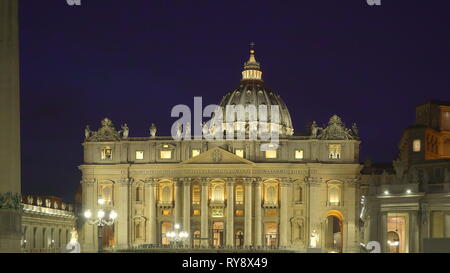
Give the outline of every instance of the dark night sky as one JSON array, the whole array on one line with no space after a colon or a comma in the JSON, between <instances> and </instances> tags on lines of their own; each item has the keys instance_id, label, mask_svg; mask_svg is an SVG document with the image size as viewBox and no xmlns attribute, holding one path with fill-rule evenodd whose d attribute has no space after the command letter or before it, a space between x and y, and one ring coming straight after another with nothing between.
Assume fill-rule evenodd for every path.
<instances>
[{"instance_id":1,"label":"dark night sky","mask_svg":"<svg viewBox=\"0 0 450 273\"><path fill-rule=\"evenodd\" d=\"M413 123L416 105L430 99L450 100L450 2L442 0L431 1L382 0L382 7L369 7L364 0L269 1L210 1L82 0L81 7L69 7L64 0L22 1L20 5L21 40L22 184L24 193L55 195L72 202L81 177L77 168L82 162L82 146L84 127L88 124L96 130L101 119L108 115L116 126L128 122L131 136L148 136L148 126L154 121L158 126L158 134L168 135L171 124L176 119L170 117L170 108L179 103L193 105L193 96L202 96L205 104L218 103L223 95L238 85L243 62L248 58L248 44L254 40L257 60L261 62L266 85L281 94L289 108L296 133L303 131L307 122L315 120L324 125L332 114L339 114L349 127L353 121L358 123L362 140L361 161L368 157L375 161L390 161L397 155L397 145L403 128Z\"/></svg>"}]
</instances>

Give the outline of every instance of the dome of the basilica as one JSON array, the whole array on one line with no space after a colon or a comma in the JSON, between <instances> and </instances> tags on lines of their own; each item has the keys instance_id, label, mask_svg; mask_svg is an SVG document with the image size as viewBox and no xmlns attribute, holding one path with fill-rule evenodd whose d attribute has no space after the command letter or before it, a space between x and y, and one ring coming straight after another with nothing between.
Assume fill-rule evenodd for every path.
<instances>
[{"instance_id":1,"label":"dome of the basilica","mask_svg":"<svg viewBox=\"0 0 450 273\"><path fill-rule=\"evenodd\" d=\"M234 106L241 105L245 107L249 105L254 105L258 111L260 105L265 105L267 108L267 118L266 120L270 128L278 128L280 136L288 136L293 134L293 128L291 118L287 107L281 96L270 89L265 87L262 78L262 73L259 62L256 61L253 48L252 50L251 48L249 60L244 63L244 69L242 72L242 79L238 87L225 95L220 102L220 107L222 108L224 120L227 115L227 106ZM272 117L271 112L272 114L271 108L274 106L278 106L278 118ZM252 121L248 116L245 117L246 127L248 127L248 123ZM260 117L259 112L256 116ZM262 122L258 119L259 124Z\"/></svg>"}]
</instances>

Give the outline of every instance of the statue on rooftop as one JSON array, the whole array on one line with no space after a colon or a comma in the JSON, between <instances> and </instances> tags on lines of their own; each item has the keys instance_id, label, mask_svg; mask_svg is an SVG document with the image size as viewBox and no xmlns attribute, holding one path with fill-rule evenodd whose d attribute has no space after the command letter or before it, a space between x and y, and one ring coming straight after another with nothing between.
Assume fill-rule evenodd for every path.
<instances>
[{"instance_id":1,"label":"statue on rooftop","mask_svg":"<svg viewBox=\"0 0 450 273\"><path fill-rule=\"evenodd\" d=\"M156 136L157 131L157 127L156 127L155 123L152 123L150 129L150 134L151 138L155 138Z\"/></svg>"},{"instance_id":2,"label":"statue on rooftop","mask_svg":"<svg viewBox=\"0 0 450 273\"><path fill-rule=\"evenodd\" d=\"M122 137L123 139L127 139L129 134L129 129L126 123L125 124L121 126L122 130Z\"/></svg>"}]
</instances>

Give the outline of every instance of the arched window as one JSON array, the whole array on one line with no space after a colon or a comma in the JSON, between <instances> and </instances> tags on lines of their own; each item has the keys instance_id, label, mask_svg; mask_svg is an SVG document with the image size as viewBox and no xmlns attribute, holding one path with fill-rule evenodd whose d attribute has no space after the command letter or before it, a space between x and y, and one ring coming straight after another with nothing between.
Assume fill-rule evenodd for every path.
<instances>
[{"instance_id":1,"label":"arched window","mask_svg":"<svg viewBox=\"0 0 450 273\"><path fill-rule=\"evenodd\" d=\"M340 201L340 187L337 185L330 185L328 191L328 200L331 206L332 205L339 205Z\"/></svg>"},{"instance_id":2,"label":"arched window","mask_svg":"<svg viewBox=\"0 0 450 273\"><path fill-rule=\"evenodd\" d=\"M192 189L192 204L200 204L201 196L200 192L201 192L200 186L198 185L194 185Z\"/></svg>"},{"instance_id":3,"label":"arched window","mask_svg":"<svg viewBox=\"0 0 450 273\"><path fill-rule=\"evenodd\" d=\"M171 202L171 187L168 185L167 185L163 187L162 192L162 201L165 202Z\"/></svg>"},{"instance_id":4,"label":"arched window","mask_svg":"<svg viewBox=\"0 0 450 273\"><path fill-rule=\"evenodd\" d=\"M278 199L277 194L278 196L277 184L269 184L265 186L265 203L268 204L276 204L278 203Z\"/></svg>"},{"instance_id":5,"label":"arched window","mask_svg":"<svg viewBox=\"0 0 450 273\"><path fill-rule=\"evenodd\" d=\"M101 194L100 198L102 198L105 202L105 204L112 204L112 198L113 200L112 191L113 193L111 184L104 184L100 185L100 190Z\"/></svg>"},{"instance_id":6,"label":"arched window","mask_svg":"<svg viewBox=\"0 0 450 273\"><path fill-rule=\"evenodd\" d=\"M215 201L224 201L224 186L221 184L216 184L213 189L213 193L212 200Z\"/></svg>"},{"instance_id":7,"label":"arched window","mask_svg":"<svg viewBox=\"0 0 450 273\"><path fill-rule=\"evenodd\" d=\"M239 204L243 204L244 202L244 189L242 185L238 185L237 187L236 185L235 194L235 203L239 205Z\"/></svg>"}]
</instances>

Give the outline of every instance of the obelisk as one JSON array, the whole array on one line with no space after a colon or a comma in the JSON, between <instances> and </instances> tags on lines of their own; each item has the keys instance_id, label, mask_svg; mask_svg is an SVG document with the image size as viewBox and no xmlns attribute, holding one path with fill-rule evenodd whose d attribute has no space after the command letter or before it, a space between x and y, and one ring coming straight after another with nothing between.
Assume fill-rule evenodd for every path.
<instances>
[{"instance_id":1,"label":"obelisk","mask_svg":"<svg viewBox=\"0 0 450 273\"><path fill-rule=\"evenodd\" d=\"M18 0L0 0L0 252L20 252L21 248L20 244L21 240L21 203L20 156L20 112L19 105L20 101L19 90L19 41Z\"/></svg>"}]
</instances>

